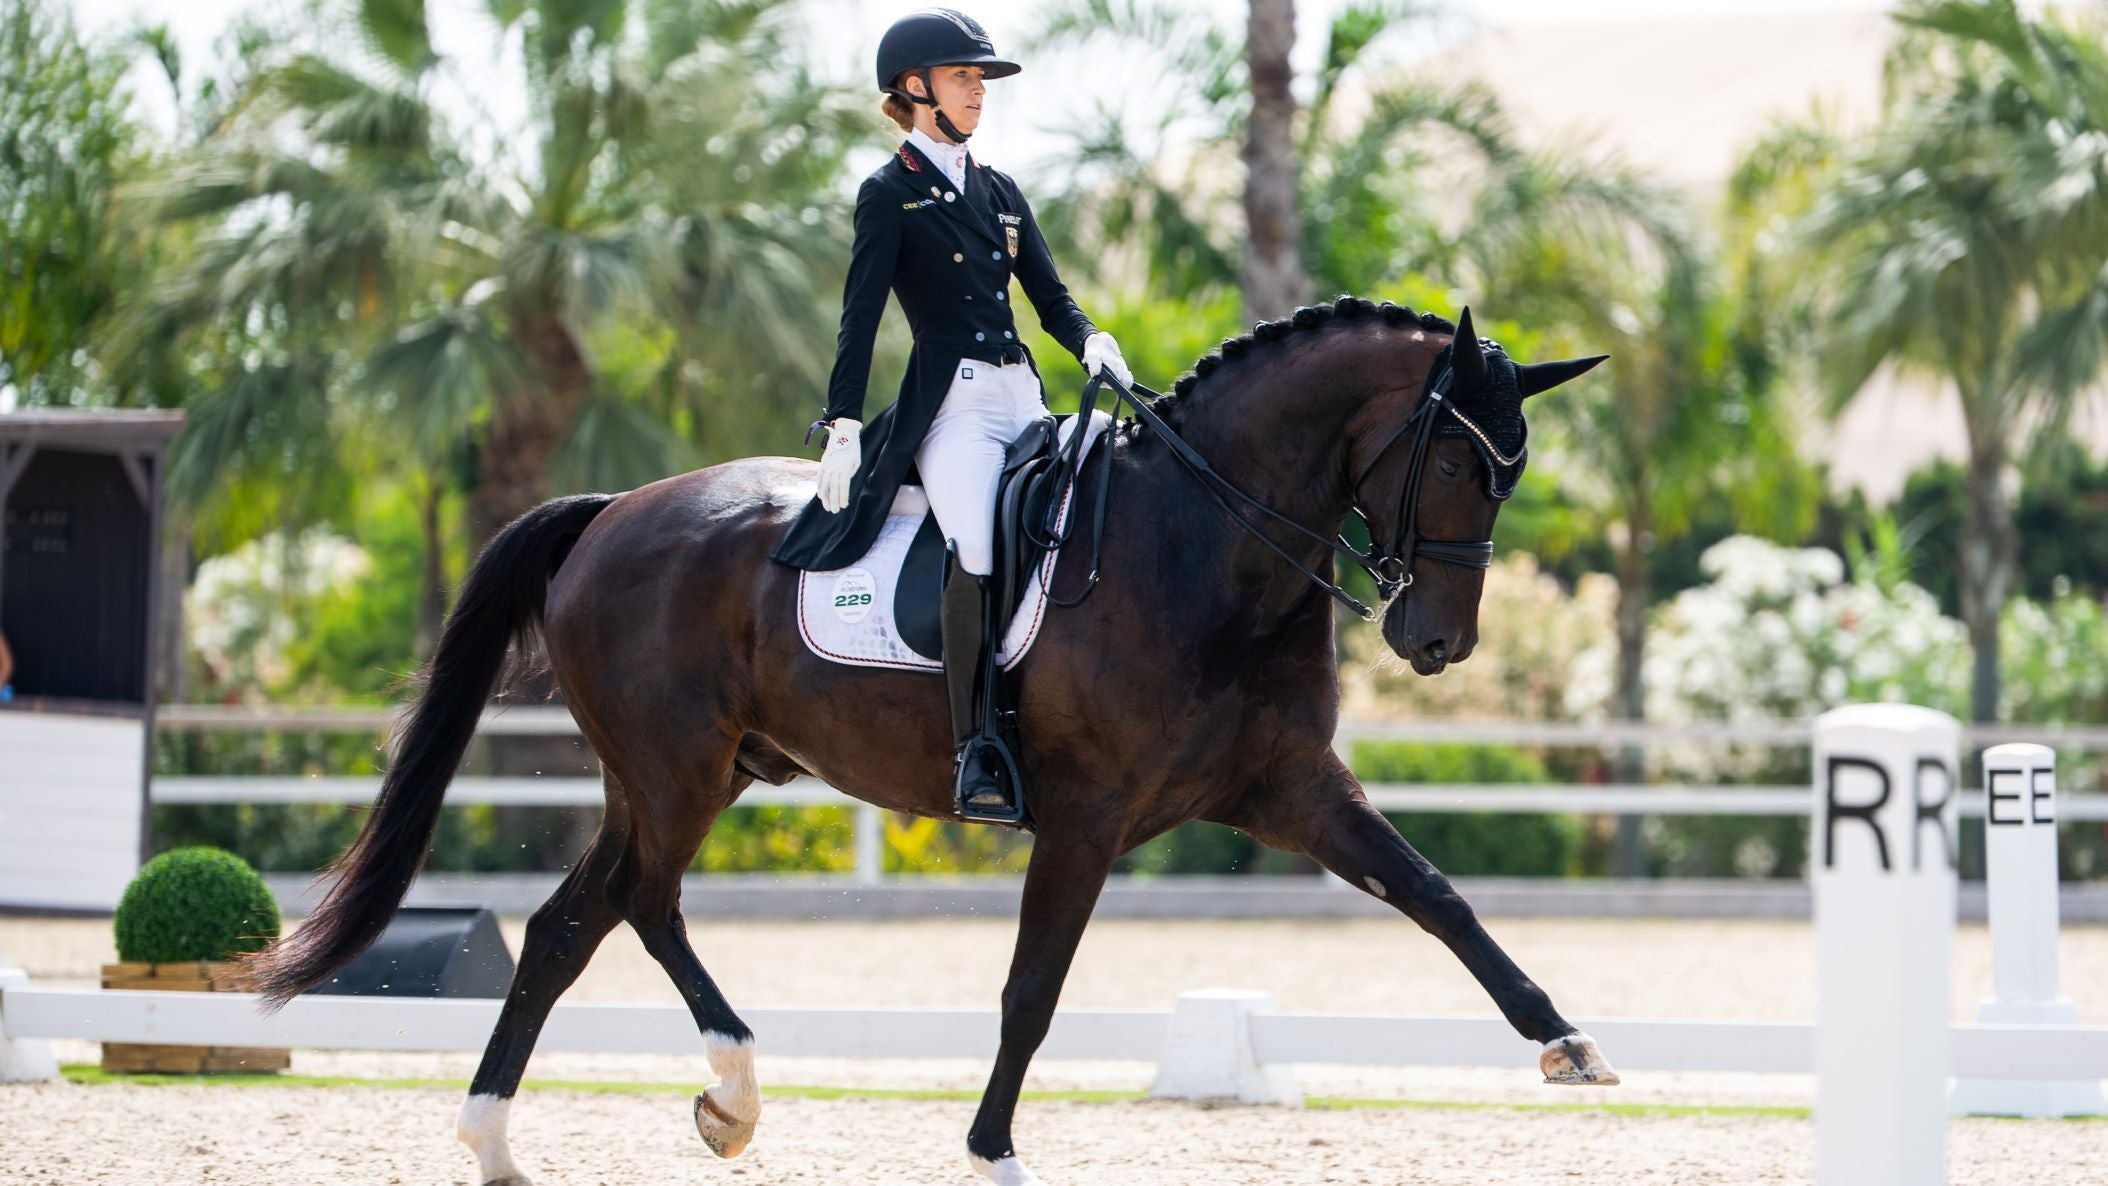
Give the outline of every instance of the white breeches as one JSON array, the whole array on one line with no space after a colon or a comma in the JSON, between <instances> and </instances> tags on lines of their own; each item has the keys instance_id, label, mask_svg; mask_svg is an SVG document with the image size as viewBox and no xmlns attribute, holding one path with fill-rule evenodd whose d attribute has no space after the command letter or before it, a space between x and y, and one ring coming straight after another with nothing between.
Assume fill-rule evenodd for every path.
<instances>
[{"instance_id":1,"label":"white breeches","mask_svg":"<svg viewBox=\"0 0 2108 1186\"><path fill-rule=\"evenodd\" d=\"M1000 366L967 358L956 366L952 383L916 453L916 465L942 534L957 541L960 562L965 571L986 576L993 568L993 508L1007 445L1032 421L1048 414L1038 376L1028 362Z\"/></svg>"}]
</instances>

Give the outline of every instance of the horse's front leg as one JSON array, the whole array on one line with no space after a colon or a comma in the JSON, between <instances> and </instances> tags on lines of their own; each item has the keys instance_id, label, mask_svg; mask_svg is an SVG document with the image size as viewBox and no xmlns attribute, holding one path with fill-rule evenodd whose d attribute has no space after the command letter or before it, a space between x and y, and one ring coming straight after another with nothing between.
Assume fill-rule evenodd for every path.
<instances>
[{"instance_id":1,"label":"horse's front leg","mask_svg":"<svg viewBox=\"0 0 2108 1186\"><path fill-rule=\"evenodd\" d=\"M1482 985L1520 1035L1543 1044L1539 1062L1547 1083L1613 1085L1620 1079L1595 1044L1560 1015L1547 996L1494 941L1447 877L1411 846L1382 814L1370 805L1353 773L1328 749L1308 776L1281 787L1249 813L1253 818L1234 821L1268 845L1308 855L1351 885L1392 905L1446 945Z\"/></svg>"},{"instance_id":2,"label":"horse's front leg","mask_svg":"<svg viewBox=\"0 0 2108 1186\"><path fill-rule=\"evenodd\" d=\"M1016 947L1003 995L999 1051L967 1141L972 1166L998 1186L1041 1186L1041 1181L1020 1162L1012 1146L1011 1123L1027 1066L1047 1032L1073 955L1117 854L1117 846L1101 837L1078 836L1071 830L1042 828L1037 835L1025 878Z\"/></svg>"}]
</instances>

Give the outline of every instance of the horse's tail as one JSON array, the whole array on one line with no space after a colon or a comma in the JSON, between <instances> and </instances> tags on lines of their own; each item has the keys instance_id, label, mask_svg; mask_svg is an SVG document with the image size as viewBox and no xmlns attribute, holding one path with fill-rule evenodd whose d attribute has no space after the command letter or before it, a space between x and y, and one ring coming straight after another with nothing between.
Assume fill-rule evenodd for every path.
<instances>
[{"instance_id":1,"label":"horse's tail","mask_svg":"<svg viewBox=\"0 0 2108 1186\"><path fill-rule=\"evenodd\" d=\"M247 979L272 1010L321 982L371 945L396 911L428 849L445 792L504 667L510 643L517 638L525 649L542 623L548 583L583 529L614 499L611 495L589 494L548 501L501 529L475 561L445 622L436 650L421 676L423 688L410 707L402 739L359 837L330 870L338 877L319 905L293 933L244 959Z\"/></svg>"}]
</instances>

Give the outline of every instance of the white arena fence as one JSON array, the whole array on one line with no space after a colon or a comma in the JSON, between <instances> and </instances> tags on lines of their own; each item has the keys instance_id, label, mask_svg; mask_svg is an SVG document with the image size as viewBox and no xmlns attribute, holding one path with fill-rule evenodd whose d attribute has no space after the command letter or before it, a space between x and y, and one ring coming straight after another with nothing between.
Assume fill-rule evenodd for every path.
<instances>
[{"instance_id":1,"label":"white arena fence","mask_svg":"<svg viewBox=\"0 0 2108 1186\"><path fill-rule=\"evenodd\" d=\"M1369 782L1364 785L1371 803L1387 812L1571 813L1589 815L1808 816L1812 796L1808 785L1606 784L1408 784ZM1662 725L1640 722L1452 721L1375 722L1343 721L1334 745L1344 755L1355 741L1447 742L1588 748L1683 745L1809 747L1813 721L1783 720ZM380 777L158 776L151 796L156 804L371 804L380 787ZM270 708L187 705L161 708L155 727L175 732L386 732L395 717L386 710L315 707ZM496 777L465 775L455 778L445 798L449 805L600 807L604 801L600 779L576 777ZM741 806L853 806L857 878L866 883L881 880L881 810L849 799L819 780L802 777L780 787L757 783L741 795ZM1964 744L2031 743L2066 751L2108 753L2108 726L1965 725ZM487 710L478 733L496 736L577 736L577 725L562 707L519 706ZM2108 822L2108 794L2067 794L2061 797L2062 822ZM1972 797L1961 805L1964 816L1981 818L1982 805Z\"/></svg>"},{"instance_id":2,"label":"white arena fence","mask_svg":"<svg viewBox=\"0 0 2108 1186\"><path fill-rule=\"evenodd\" d=\"M1161 1076L1175 1065L1180 1045L1249 1053L1243 1065L1222 1067L1237 1075L1304 1064L1534 1069L1538 1050L1499 1018L1273 1012L1264 994L1217 990L1183 995L1173 1011L1060 1010L1037 1057L1057 1060L1158 1061ZM482 1050L497 1019L500 1002L302 996L275 1015L260 1014L255 995L38 988L21 979L0 982L0 1039L14 1042L74 1040L401 1052L474 1052ZM990 1059L998 1047L1000 1013L993 1009L876 1009L742 1008L762 1054L793 1057ZM1576 1023L1597 1040L1622 1072L1812 1073L1815 1027L1809 1023L1595 1019ZM1979 1079L2082 1079L2108 1076L2108 1027L1980 1024L1953 1026L1950 1074ZM556 1006L537 1040L536 1051L606 1054L704 1054L692 1014L680 1004L577 1004ZM1240 1098L1239 1080L1224 1076L1179 1094L1192 1098ZM1217 1033L1224 1013L1241 1033Z\"/></svg>"}]
</instances>

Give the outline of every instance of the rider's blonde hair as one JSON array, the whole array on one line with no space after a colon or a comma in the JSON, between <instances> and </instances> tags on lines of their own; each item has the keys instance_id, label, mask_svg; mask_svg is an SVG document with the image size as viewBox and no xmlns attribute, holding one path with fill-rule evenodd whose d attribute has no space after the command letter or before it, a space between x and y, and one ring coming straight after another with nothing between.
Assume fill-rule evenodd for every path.
<instances>
[{"instance_id":1,"label":"rider's blonde hair","mask_svg":"<svg viewBox=\"0 0 2108 1186\"><path fill-rule=\"evenodd\" d=\"M913 103L897 94L887 93L882 102L881 111L898 125L904 133L914 128ZM905 72L893 78L893 87L904 89Z\"/></svg>"}]
</instances>

